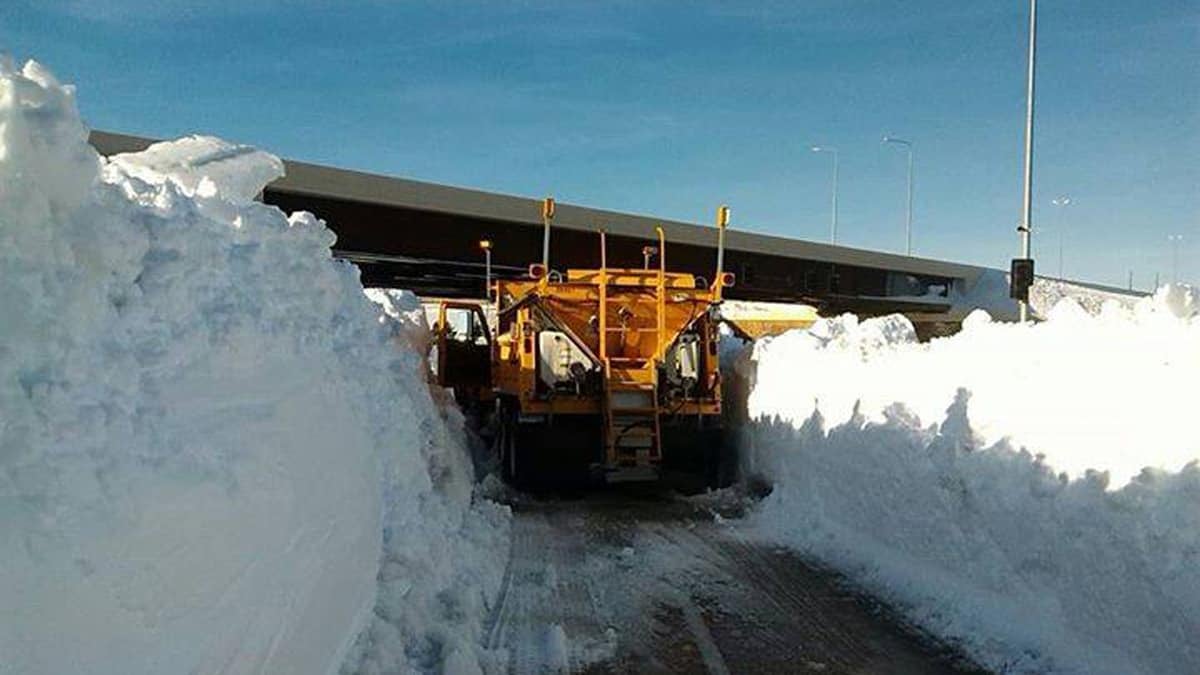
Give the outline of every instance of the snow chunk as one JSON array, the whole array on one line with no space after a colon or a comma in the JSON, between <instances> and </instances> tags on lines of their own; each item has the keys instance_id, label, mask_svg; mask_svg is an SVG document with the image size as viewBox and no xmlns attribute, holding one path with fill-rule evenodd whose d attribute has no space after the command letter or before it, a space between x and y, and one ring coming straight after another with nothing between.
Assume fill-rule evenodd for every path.
<instances>
[{"instance_id":1,"label":"snow chunk","mask_svg":"<svg viewBox=\"0 0 1200 675\"><path fill-rule=\"evenodd\" d=\"M87 133L76 113L74 87L63 85L41 64L30 60L18 71L10 57L0 54L0 196L0 204L5 204L5 217L9 228L40 223L49 218L64 218L73 213L86 198L100 167L99 157L87 142Z\"/></svg>"},{"instance_id":2,"label":"snow chunk","mask_svg":"<svg viewBox=\"0 0 1200 675\"><path fill-rule=\"evenodd\" d=\"M259 195L265 186L284 175L284 164L278 157L248 146L234 144L215 137L194 135L173 141L156 143L141 152L120 154L111 157L110 162L128 175L152 184L161 184L170 180L184 193L191 196L211 197L219 195L232 201L247 202Z\"/></svg>"},{"instance_id":3,"label":"snow chunk","mask_svg":"<svg viewBox=\"0 0 1200 675\"><path fill-rule=\"evenodd\" d=\"M1193 287L1182 284L1171 284L1158 289L1152 302L1144 303L1139 306L1144 313L1150 313L1157 312L1170 315L1179 319L1191 319L1200 314L1200 291Z\"/></svg>"}]
</instances>

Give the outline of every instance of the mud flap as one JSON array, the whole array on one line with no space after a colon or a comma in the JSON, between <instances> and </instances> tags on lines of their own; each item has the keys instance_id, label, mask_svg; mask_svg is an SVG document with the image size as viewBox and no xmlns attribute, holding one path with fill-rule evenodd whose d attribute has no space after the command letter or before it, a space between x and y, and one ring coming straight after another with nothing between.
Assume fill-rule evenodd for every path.
<instances>
[{"instance_id":1,"label":"mud flap","mask_svg":"<svg viewBox=\"0 0 1200 675\"><path fill-rule=\"evenodd\" d=\"M728 442L721 418L715 415L702 417L682 416L662 420L663 468L674 475L685 474L688 478L683 482L695 485L697 489L727 487L736 481L738 464L735 445Z\"/></svg>"},{"instance_id":2,"label":"mud flap","mask_svg":"<svg viewBox=\"0 0 1200 675\"><path fill-rule=\"evenodd\" d=\"M568 415L544 416L520 415L515 401L501 402L502 433L503 441L498 444L504 469L503 476L508 483L521 490L538 491L584 488L595 481L593 467L602 461L601 430L599 415Z\"/></svg>"}]
</instances>

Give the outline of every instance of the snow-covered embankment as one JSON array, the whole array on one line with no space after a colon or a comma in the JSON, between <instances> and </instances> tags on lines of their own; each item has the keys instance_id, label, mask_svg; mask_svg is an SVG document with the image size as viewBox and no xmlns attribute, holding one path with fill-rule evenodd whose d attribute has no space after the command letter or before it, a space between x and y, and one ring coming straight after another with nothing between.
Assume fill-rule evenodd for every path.
<instances>
[{"instance_id":1,"label":"snow-covered embankment","mask_svg":"<svg viewBox=\"0 0 1200 675\"><path fill-rule=\"evenodd\" d=\"M283 170L279 159L244 147L196 136L107 162L88 145L72 92L36 62L19 69L0 59L0 599L0 673L317 673L382 670L449 662L461 672L489 660L478 648L485 599L496 590L503 564L506 512L472 498L471 471L457 421L430 393L421 353L396 341L420 328L398 311L389 317L364 296L355 268L330 258L333 234L310 214L286 214L250 199Z\"/></svg>"},{"instance_id":2,"label":"snow-covered embankment","mask_svg":"<svg viewBox=\"0 0 1200 675\"><path fill-rule=\"evenodd\" d=\"M775 485L751 523L766 536L800 548L829 563L904 610L918 625L960 643L982 663L1006 672L1115 673L1200 673L1200 476L1196 397L1200 374L1200 322L1196 290L1173 286L1129 309L1112 305L1092 316L1070 301L1060 304L1043 324L994 324L981 313L968 318L961 334L919 345L907 320L897 316L860 322L848 315L757 344L748 365L754 380L748 411L759 420L748 435L748 467Z\"/></svg>"}]
</instances>

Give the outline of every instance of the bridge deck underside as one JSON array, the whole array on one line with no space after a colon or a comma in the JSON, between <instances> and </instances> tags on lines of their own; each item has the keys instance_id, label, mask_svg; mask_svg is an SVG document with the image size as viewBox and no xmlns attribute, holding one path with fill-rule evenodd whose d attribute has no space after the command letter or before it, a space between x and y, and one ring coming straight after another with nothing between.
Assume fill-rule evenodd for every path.
<instances>
[{"instance_id":1,"label":"bridge deck underside","mask_svg":"<svg viewBox=\"0 0 1200 675\"><path fill-rule=\"evenodd\" d=\"M262 199L286 211L307 210L325 220L338 236L335 251L359 265L366 286L405 288L422 295L448 297L483 297L484 259L478 243L484 238L493 242L493 274L511 278L524 274L529 264L541 260L542 228L522 223L329 198L268 188ZM870 315L898 310L936 312L945 310L945 304L890 301L882 298L888 294L888 270L844 265L729 249L726 253L726 270L737 274L736 285L725 293L730 299L804 302L821 307L825 312L852 311ZM597 233L556 227L551 240L551 264L554 269L595 268L600 263ZM715 270L715 233L712 247L667 243L667 267L673 271L687 272L710 281ZM642 267L644 246L656 244L652 239L608 234L608 265L614 267ZM949 279L930 277L922 279L930 283L948 283Z\"/></svg>"}]
</instances>

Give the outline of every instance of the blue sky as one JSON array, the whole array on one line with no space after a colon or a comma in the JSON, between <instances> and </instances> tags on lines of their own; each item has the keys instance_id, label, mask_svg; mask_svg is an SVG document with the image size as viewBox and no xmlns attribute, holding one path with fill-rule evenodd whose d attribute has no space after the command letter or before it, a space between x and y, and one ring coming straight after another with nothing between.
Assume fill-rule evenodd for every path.
<instances>
[{"instance_id":1,"label":"blue sky","mask_svg":"<svg viewBox=\"0 0 1200 675\"><path fill-rule=\"evenodd\" d=\"M6 0L0 4L0 48L20 59L37 58L77 86L84 117L96 128L163 137L195 132L213 133L297 159L530 196L552 193L562 201L707 223L716 203L729 202L738 228L818 240L828 238L830 161L808 150L816 142L841 148L840 241L851 245L891 251L903 250L904 153L878 141L885 132L913 140L916 148L915 254L1004 267L1018 249L1027 3L1022 0L815 0L788 2L431 2L239 0ZM1066 275L1123 286L1131 269L1139 286L1172 276L1169 234L1185 235L1178 254L1181 278L1200 282L1200 0L1042 0L1040 15L1035 221L1039 271L1057 273L1058 227L1064 227ZM1073 202L1060 210L1050 200L1065 193Z\"/></svg>"}]
</instances>

